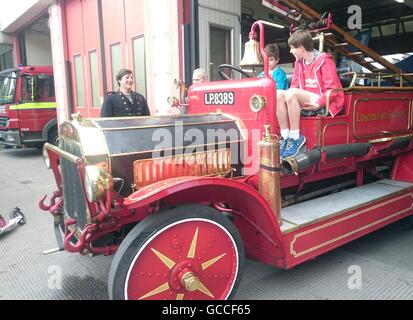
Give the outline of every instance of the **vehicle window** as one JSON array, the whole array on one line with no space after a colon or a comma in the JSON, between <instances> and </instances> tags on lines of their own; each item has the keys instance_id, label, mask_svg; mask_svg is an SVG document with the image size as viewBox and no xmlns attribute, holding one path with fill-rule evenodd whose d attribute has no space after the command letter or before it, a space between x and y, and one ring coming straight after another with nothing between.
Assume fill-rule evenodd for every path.
<instances>
[{"instance_id":1,"label":"vehicle window","mask_svg":"<svg viewBox=\"0 0 413 320\"><path fill-rule=\"evenodd\" d=\"M30 85L31 78L29 77L24 76L23 78L22 76L22 83L21 88L20 101L23 103L31 102L31 98Z\"/></svg>"},{"instance_id":2,"label":"vehicle window","mask_svg":"<svg viewBox=\"0 0 413 320\"><path fill-rule=\"evenodd\" d=\"M37 75L36 78L37 86L36 101L41 102L48 102L55 101L54 80L52 76L48 75ZM20 100L23 103L32 102L31 91L31 76L22 76L22 82Z\"/></svg>"},{"instance_id":3,"label":"vehicle window","mask_svg":"<svg viewBox=\"0 0 413 320\"><path fill-rule=\"evenodd\" d=\"M122 68L122 49L121 44L114 44L116 45L111 45L110 50L111 63L112 73L112 90L116 92L119 88L118 82L116 80L116 75L118 71Z\"/></svg>"},{"instance_id":4,"label":"vehicle window","mask_svg":"<svg viewBox=\"0 0 413 320\"><path fill-rule=\"evenodd\" d=\"M145 57L145 50L144 37L139 37L133 40L133 55L134 65L135 83L136 92L140 93L146 97L146 80Z\"/></svg>"},{"instance_id":5,"label":"vehicle window","mask_svg":"<svg viewBox=\"0 0 413 320\"><path fill-rule=\"evenodd\" d=\"M38 97L39 101L49 102L50 101L55 101L55 97L54 80L53 76L47 75L39 75L37 76L38 88Z\"/></svg>"},{"instance_id":6,"label":"vehicle window","mask_svg":"<svg viewBox=\"0 0 413 320\"><path fill-rule=\"evenodd\" d=\"M91 81L92 102L94 107L101 106L100 93L100 89L99 70L98 59L98 55L96 50L93 51L89 52L90 75Z\"/></svg>"},{"instance_id":7,"label":"vehicle window","mask_svg":"<svg viewBox=\"0 0 413 320\"><path fill-rule=\"evenodd\" d=\"M77 55L73 57L74 71L75 90L76 94L76 100L75 104L79 107L84 107L84 101L84 85L83 70L83 66L82 59L81 55Z\"/></svg>"},{"instance_id":8,"label":"vehicle window","mask_svg":"<svg viewBox=\"0 0 413 320\"><path fill-rule=\"evenodd\" d=\"M15 99L16 85L17 74L14 72L10 72L5 74L0 75L0 103L2 104L9 103L13 103Z\"/></svg>"}]
</instances>

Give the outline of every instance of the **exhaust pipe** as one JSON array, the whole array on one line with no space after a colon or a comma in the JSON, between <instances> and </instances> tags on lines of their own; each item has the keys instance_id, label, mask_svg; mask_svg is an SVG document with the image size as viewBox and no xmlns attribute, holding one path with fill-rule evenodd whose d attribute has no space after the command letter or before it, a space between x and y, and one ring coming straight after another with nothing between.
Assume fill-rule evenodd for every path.
<instances>
[{"instance_id":1,"label":"exhaust pipe","mask_svg":"<svg viewBox=\"0 0 413 320\"><path fill-rule=\"evenodd\" d=\"M320 162L322 157L322 153L325 152L326 156L326 160L349 157L360 157L366 155L369 151L373 144L367 143L355 143L353 144L345 144L333 145L315 149L310 150L296 155L296 156L289 158L283 160L281 164L281 170L283 174L288 175L296 174L305 169Z\"/></svg>"}]
</instances>

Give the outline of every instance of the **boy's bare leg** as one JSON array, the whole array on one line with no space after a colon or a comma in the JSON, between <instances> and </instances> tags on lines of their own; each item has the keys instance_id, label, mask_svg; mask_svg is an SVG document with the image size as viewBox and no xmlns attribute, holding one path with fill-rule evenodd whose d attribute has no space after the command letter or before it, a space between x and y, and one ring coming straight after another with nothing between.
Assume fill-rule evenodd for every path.
<instances>
[{"instance_id":1,"label":"boy's bare leg","mask_svg":"<svg viewBox=\"0 0 413 320\"><path fill-rule=\"evenodd\" d=\"M289 118L287 109L286 96L286 90L277 90L277 98L276 113L277 117L280 127L281 130L290 128L289 127Z\"/></svg>"},{"instance_id":2,"label":"boy's bare leg","mask_svg":"<svg viewBox=\"0 0 413 320\"><path fill-rule=\"evenodd\" d=\"M311 93L300 89L292 88L287 90L285 95L287 104L287 108L289 117L290 125L290 130L300 130L300 112L301 108L309 110L316 110L320 107L310 106L305 105L311 102Z\"/></svg>"}]
</instances>

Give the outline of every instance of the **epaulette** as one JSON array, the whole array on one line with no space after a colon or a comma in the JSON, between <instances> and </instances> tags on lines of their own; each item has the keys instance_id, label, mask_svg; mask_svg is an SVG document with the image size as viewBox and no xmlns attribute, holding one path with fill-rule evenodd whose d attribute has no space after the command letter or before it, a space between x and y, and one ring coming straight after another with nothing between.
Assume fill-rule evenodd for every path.
<instances>
[{"instance_id":1,"label":"epaulette","mask_svg":"<svg viewBox=\"0 0 413 320\"><path fill-rule=\"evenodd\" d=\"M111 91L109 92L107 92L106 95L109 96L114 94L117 92Z\"/></svg>"}]
</instances>

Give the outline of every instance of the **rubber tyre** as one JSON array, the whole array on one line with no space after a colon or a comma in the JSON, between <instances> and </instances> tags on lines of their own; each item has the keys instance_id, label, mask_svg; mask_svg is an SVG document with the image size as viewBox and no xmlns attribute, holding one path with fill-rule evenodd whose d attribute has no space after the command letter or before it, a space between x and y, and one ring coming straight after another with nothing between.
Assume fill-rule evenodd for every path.
<instances>
[{"instance_id":1,"label":"rubber tyre","mask_svg":"<svg viewBox=\"0 0 413 320\"><path fill-rule=\"evenodd\" d=\"M56 146L57 146L58 132L57 127L52 127L48 133L48 137L47 142Z\"/></svg>"},{"instance_id":2,"label":"rubber tyre","mask_svg":"<svg viewBox=\"0 0 413 320\"><path fill-rule=\"evenodd\" d=\"M225 259L230 259L236 257L234 260L217 262L216 268L225 268L230 265L235 270L228 278L228 286L223 291L223 297L212 297L218 299L232 299L239 285L243 271L245 261L243 244L239 232L231 222L217 211L209 207L194 205L187 205L180 207L162 211L146 218L132 229L122 242L113 259L109 274L108 288L110 299L118 300L137 299L127 296L126 290L129 272L136 280L136 272L132 272L137 265L145 263L145 259L139 259L151 245L164 239L165 235L168 236L175 232L175 228L184 230L188 226L193 229L198 223L202 226L203 222L209 227L216 228L217 232L222 237L216 236L221 242L215 248L227 246L232 254L225 255ZM151 270L155 274L160 272L165 278L162 282L167 281L173 277L174 267L170 270L160 263L164 270L156 269L158 263L154 257L155 263L151 264ZM189 290L186 294L182 294L182 298L204 299L211 298L200 294L197 297L192 296ZM170 288L170 295L166 299L175 299L175 292ZM200 242L205 242L211 232L203 238L200 231ZM165 296L154 295L150 299L165 299ZM171 250L171 246L165 241L165 247L163 251ZM139 282L129 280L133 287ZM176 261L176 267L186 261ZM198 251L193 260L200 259ZM206 274L202 274L202 279L208 279ZM189 243L187 238L183 238L185 243ZM140 283L146 283L144 278ZM166 275L165 270L170 273Z\"/></svg>"}]
</instances>

